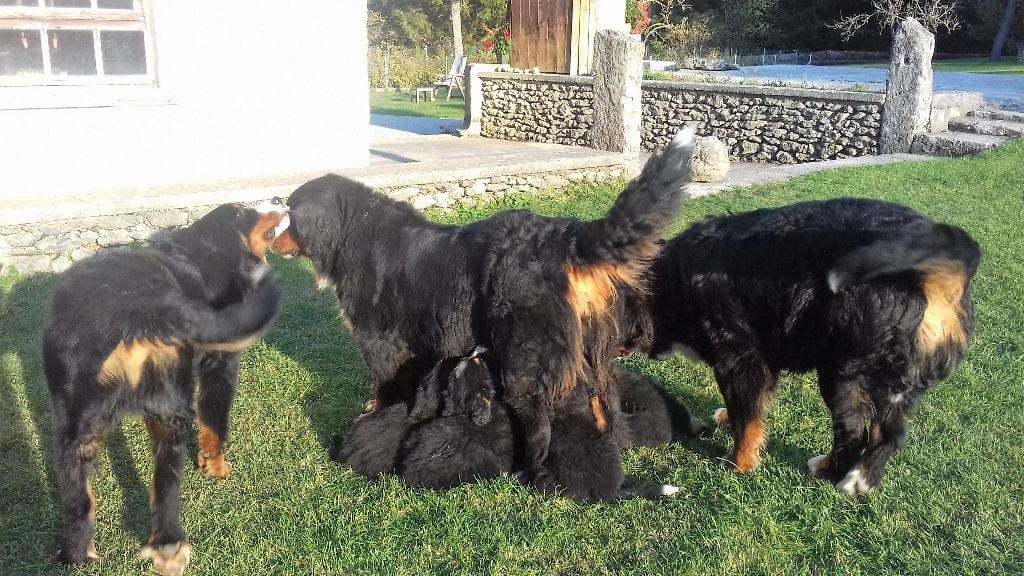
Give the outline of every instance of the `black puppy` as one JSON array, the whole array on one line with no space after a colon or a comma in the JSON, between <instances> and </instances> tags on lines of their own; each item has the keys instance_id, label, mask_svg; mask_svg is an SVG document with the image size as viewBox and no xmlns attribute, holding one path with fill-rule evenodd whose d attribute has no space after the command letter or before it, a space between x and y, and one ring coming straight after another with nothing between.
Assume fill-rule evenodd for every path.
<instances>
[{"instance_id":1,"label":"black puppy","mask_svg":"<svg viewBox=\"0 0 1024 576\"><path fill-rule=\"evenodd\" d=\"M44 365L53 404L55 463L63 526L58 560L74 564L99 561L93 539L95 504L87 476L105 435L128 413L142 413L149 431L155 467L151 496L152 533L142 552L162 574L180 575L192 552L180 522L180 480L185 440L193 420L194 375L199 375L199 466L206 475L222 479L231 470L223 455L228 428L228 414L237 386L239 354L270 329L279 311L279 292L269 275L264 255L279 226L286 226L286 208L278 199L263 211L231 204L218 207L190 227L173 233L169 241L154 250L105 254L79 262L62 274L56 285L43 341Z\"/></svg>"},{"instance_id":2,"label":"black puppy","mask_svg":"<svg viewBox=\"0 0 1024 576\"><path fill-rule=\"evenodd\" d=\"M709 426L700 420L692 416L686 408L662 388L648 378L617 366L613 371L619 416L616 432L617 443L623 448L642 446L657 446L687 438L699 436L710 430Z\"/></svg>"},{"instance_id":3,"label":"black puppy","mask_svg":"<svg viewBox=\"0 0 1024 576\"><path fill-rule=\"evenodd\" d=\"M929 386L950 376L964 356L974 324L970 284L981 258L977 243L961 228L934 222L906 207L876 200L840 199L710 218L674 237L652 266L654 338L650 353L657 355L680 349L712 366L727 408L715 413L717 423L730 423L735 442L731 467L743 473L757 468L764 437L763 411L776 387L779 371L804 372L817 369L821 393L832 417L834 435L832 453L809 460L810 472L829 480L849 495L865 494L879 486L887 460L905 442L906 418Z\"/></svg>"},{"instance_id":4,"label":"black puppy","mask_svg":"<svg viewBox=\"0 0 1024 576\"><path fill-rule=\"evenodd\" d=\"M442 489L477 479L490 478L512 470L517 452L517 437L507 408L494 400L496 393L491 369L478 348L470 357L439 361L419 386L413 406L403 403L360 416L353 425L347 437L332 450L332 458L353 468L357 473L371 478L386 473L396 473L412 486Z\"/></svg>"}]
</instances>

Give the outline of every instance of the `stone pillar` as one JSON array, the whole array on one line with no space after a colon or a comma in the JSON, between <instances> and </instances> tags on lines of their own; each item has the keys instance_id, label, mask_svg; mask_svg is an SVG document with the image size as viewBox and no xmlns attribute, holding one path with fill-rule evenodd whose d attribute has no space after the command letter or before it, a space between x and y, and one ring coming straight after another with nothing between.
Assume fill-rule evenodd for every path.
<instances>
[{"instance_id":1,"label":"stone pillar","mask_svg":"<svg viewBox=\"0 0 1024 576\"><path fill-rule=\"evenodd\" d=\"M594 119L591 129L591 147L612 152L623 152L625 164L630 167L639 156L641 149L642 107L641 96L643 42L620 31L602 30L596 33L593 67Z\"/></svg>"},{"instance_id":2,"label":"stone pillar","mask_svg":"<svg viewBox=\"0 0 1024 576\"><path fill-rule=\"evenodd\" d=\"M482 82L479 77L479 72L494 72L499 66L495 64L470 63L465 68L463 83L465 90L464 127L457 132L459 136L479 136L481 128L483 95L482 90Z\"/></svg>"},{"instance_id":3,"label":"stone pillar","mask_svg":"<svg viewBox=\"0 0 1024 576\"><path fill-rule=\"evenodd\" d=\"M933 75L931 63L935 42L933 34L928 31L915 19L909 18L901 23L895 35L887 82L886 99L883 107L881 133L879 146L881 154L910 152L914 136L924 132L929 120L931 109Z\"/></svg>"}]
</instances>

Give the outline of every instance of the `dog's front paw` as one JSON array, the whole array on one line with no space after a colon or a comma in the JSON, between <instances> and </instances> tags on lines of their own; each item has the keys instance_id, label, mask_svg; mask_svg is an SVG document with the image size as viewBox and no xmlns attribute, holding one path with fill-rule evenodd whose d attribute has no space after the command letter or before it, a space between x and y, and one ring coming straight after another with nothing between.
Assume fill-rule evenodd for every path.
<instances>
[{"instance_id":1,"label":"dog's front paw","mask_svg":"<svg viewBox=\"0 0 1024 576\"><path fill-rule=\"evenodd\" d=\"M181 576L190 559L191 547L187 540L160 545L148 544L140 551L140 558L144 560L152 560L155 570L164 576Z\"/></svg>"},{"instance_id":2,"label":"dog's front paw","mask_svg":"<svg viewBox=\"0 0 1024 576\"><path fill-rule=\"evenodd\" d=\"M829 477L831 465L831 459L830 455L818 455L808 459L807 464L809 474L815 478L824 479Z\"/></svg>"},{"instance_id":3,"label":"dog's front paw","mask_svg":"<svg viewBox=\"0 0 1024 576\"><path fill-rule=\"evenodd\" d=\"M224 457L223 452L205 452L201 450L197 453L197 465L201 473L208 478L217 479L225 479L230 473L231 469L231 465Z\"/></svg>"},{"instance_id":4,"label":"dog's front paw","mask_svg":"<svg viewBox=\"0 0 1024 576\"><path fill-rule=\"evenodd\" d=\"M63 548L58 551L57 559L60 563L68 565L82 565L98 563L102 560L97 552L94 540L90 540L84 552L73 553L68 549Z\"/></svg>"},{"instance_id":5,"label":"dog's front paw","mask_svg":"<svg viewBox=\"0 0 1024 576\"><path fill-rule=\"evenodd\" d=\"M845 477L835 484L836 489L849 496L855 498L868 494L874 491L878 487L871 484L868 480L860 466L856 466L847 473Z\"/></svg>"}]
</instances>

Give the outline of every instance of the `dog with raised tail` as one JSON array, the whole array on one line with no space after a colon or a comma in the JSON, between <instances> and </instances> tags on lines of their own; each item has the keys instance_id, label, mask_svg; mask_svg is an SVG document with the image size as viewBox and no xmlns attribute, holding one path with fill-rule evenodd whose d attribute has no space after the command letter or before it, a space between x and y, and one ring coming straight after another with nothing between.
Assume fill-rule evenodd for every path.
<instances>
[{"instance_id":1,"label":"dog with raised tail","mask_svg":"<svg viewBox=\"0 0 1024 576\"><path fill-rule=\"evenodd\" d=\"M879 487L887 461L905 443L906 419L930 386L949 377L963 359L974 326L970 284L980 262L980 247L963 229L933 221L905 206L869 199L836 199L708 218L671 239L651 268L652 356L679 351L710 364L726 404L714 414L717 424L730 425L735 447L725 466L743 473L757 468L765 438L764 411L776 387L779 373L817 371L820 392L832 416L833 450L808 462L810 471L850 495L866 494Z\"/></svg>"},{"instance_id":2,"label":"dog with raised tail","mask_svg":"<svg viewBox=\"0 0 1024 576\"><path fill-rule=\"evenodd\" d=\"M526 210L509 210L461 227L431 223L409 204L395 201L358 182L330 174L301 185L289 198L290 227L275 241L271 249L286 256L308 257L318 278L335 288L338 304L372 376L375 410L413 401L418 382L442 359L459 357L482 343L490 348L500 368L498 387L523 429L526 467L533 481L547 484L545 464L551 440L552 406L571 392L589 362L598 395L603 393L616 352L618 326L611 311L620 289L642 285L648 261L659 251L658 240L679 211L689 180L695 131L690 127L680 132L664 152L653 155L639 176L620 194L605 217L588 223L571 218L542 216Z\"/></svg>"}]
</instances>

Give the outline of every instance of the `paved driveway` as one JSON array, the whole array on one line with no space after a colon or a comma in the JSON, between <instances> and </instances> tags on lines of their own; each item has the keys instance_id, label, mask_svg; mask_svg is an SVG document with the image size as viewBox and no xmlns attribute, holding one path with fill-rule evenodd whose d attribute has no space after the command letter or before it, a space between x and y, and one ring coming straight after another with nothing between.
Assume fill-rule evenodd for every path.
<instances>
[{"instance_id":1,"label":"paved driveway","mask_svg":"<svg viewBox=\"0 0 1024 576\"><path fill-rule=\"evenodd\" d=\"M772 65L744 67L737 71L722 72L712 74L741 78L754 78L766 80L781 80L833 85L846 85L863 84L879 90L884 89L888 69L844 66ZM1024 109L1024 76L936 71L933 76L933 86L936 91L962 91L983 93L986 101L1008 108Z\"/></svg>"}]
</instances>

